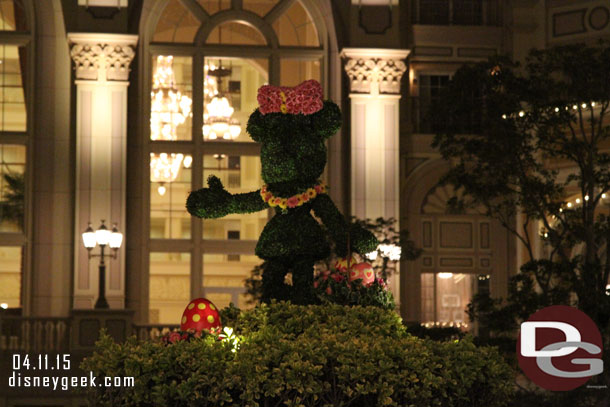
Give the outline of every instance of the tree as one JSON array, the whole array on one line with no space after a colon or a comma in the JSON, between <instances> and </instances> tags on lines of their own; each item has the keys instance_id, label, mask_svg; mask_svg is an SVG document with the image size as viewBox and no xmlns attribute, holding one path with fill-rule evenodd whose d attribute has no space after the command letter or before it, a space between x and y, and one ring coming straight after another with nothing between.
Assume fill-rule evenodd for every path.
<instances>
[{"instance_id":1,"label":"tree","mask_svg":"<svg viewBox=\"0 0 610 407\"><path fill-rule=\"evenodd\" d=\"M444 157L455 164L442 180L465 189L467 202L458 204L483 207L486 215L499 220L525 247L530 261L511 282L511 292L507 304L480 298L470 306L474 317L493 319L489 312L509 313L513 324L540 306L569 302L586 312L607 332L610 315L610 303L606 288L610 272L610 221L606 204L610 186L610 155L607 149L610 137L608 110L610 100L610 44L601 42L598 46L573 45L531 51L523 67L507 58L498 57L459 69L432 114L438 127L434 143ZM542 239L548 251L544 258L536 257L536 239ZM541 226L542 234L536 237L532 232L536 222ZM567 201L569 195L577 195L572 202Z\"/></svg>"},{"instance_id":2,"label":"tree","mask_svg":"<svg viewBox=\"0 0 610 407\"><path fill-rule=\"evenodd\" d=\"M453 165L442 181L465 189L465 199L450 202L455 207L481 207L485 215L495 218L523 244L530 259L510 281L508 298L495 299L486 294L478 294L469 305L469 313L493 334L513 337L519 322L544 306L560 304L577 306L591 317L602 331L606 345L610 344L610 296L606 289L610 274L610 219L608 215L610 199L610 123L608 109L610 102L610 43L602 42L596 46L574 45L531 51L523 66L504 57L495 57L485 62L465 66L458 70L431 115L437 125L434 145ZM537 254L536 245L541 241L545 249L542 255Z\"/></svg>"}]
</instances>

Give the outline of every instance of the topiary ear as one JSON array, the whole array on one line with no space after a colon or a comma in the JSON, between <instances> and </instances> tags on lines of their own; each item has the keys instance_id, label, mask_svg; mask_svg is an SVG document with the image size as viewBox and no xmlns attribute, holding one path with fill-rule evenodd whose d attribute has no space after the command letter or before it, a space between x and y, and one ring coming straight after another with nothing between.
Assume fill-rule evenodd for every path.
<instances>
[{"instance_id":1,"label":"topiary ear","mask_svg":"<svg viewBox=\"0 0 610 407\"><path fill-rule=\"evenodd\" d=\"M250 116L247 123L246 130L249 134L252 139L257 142L261 142L264 137L268 134L268 130L263 116L257 108Z\"/></svg>"},{"instance_id":2,"label":"topiary ear","mask_svg":"<svg viewBox=\"0 0 610 407\"><path fill-rule=\"evenodd\" d=\"M333 102L329 100L323 102L323 108L312 116L312 123L318 135L324 139L331 137L338 131L341 126L341 112L338 106Z\"/></svg>"}]
</instances>

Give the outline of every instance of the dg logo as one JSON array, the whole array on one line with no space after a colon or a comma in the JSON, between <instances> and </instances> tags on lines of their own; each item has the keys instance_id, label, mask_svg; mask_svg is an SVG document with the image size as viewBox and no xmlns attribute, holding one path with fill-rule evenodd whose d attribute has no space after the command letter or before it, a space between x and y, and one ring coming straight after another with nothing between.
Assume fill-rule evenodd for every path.
<instances>
[{"instance_id":1,"label":"dg logo","mask_svg":"<svg viewBox=\"0 0 610 407\"><path fill-rule=\"evenodd\" d=\"M576 308L565 306L551 306L543 309L532 315L527 322L522 322L517 345L517 351L519 364L525 375L542 388L554 391L568 391L583 385L593 376L603 372L602 349L602 339L601 334L595 323L584 313Z\"/></svg>"}]
</instances>

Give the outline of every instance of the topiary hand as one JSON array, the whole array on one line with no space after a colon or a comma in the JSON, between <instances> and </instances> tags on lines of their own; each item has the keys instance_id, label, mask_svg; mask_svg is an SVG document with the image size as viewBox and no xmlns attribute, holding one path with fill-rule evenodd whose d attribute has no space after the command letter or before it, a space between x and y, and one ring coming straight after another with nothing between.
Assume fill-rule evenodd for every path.
<instances>
[{"instance_id":1,"label":"topiary hand","mask_svg":"<svg viewBox=\"0 0 610 407\"><path fill-rule=\"evenodd\" d=\"M371 252L376 250L379 242L373 233L355 224L349 224L350 244L353 251L358 253L364 255Z\"/></svg>"},{"instance_id":2,"label":"topiary hand","mask_svg":"<svg viewBox=\"0 0 610 407\"><path fill-rule=\"evenodd\" d=\"M213 175L207 179L208 188L204 188L191 192L187 200L186 206L189 213L200 218L218 218L223 217L229 214L233 196L225 190L220 179Z\"/></svg>"}]
</instances>

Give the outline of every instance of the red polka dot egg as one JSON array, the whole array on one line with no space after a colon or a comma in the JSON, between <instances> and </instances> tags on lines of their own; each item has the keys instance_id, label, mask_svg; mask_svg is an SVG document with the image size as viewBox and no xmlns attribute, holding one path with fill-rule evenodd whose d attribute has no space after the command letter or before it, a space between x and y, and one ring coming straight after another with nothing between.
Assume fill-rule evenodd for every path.
<instances>
[{"instance_id":1,"label":"red polka dot egg","mask_svg":"<svg viewBox=\"0 0 610 407\"><path fill-rule=\"evenodd\" d=\"M373 283L375 279L375 273L373 268L371 264L364 262L353 265L350 270L349 280L352 281L359 279L361 279L363 285L367 286Z\"/></svg>"},{"instance_id":2,"label":"red polka dot egg","mask_svg":"<svg viewBox=\"0 0 610 407\"><path fill-rule=\"evenodd\" d=\"M191 301L184 310L181 321L180 329L184 331L191 330L198 332L202 330L213 331L220 331L222 327L221 324L219 312L212 302L204 298L198 298Z\"/></svg>"}]
</instances>

